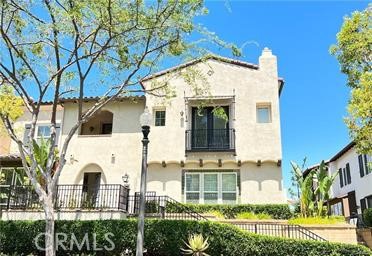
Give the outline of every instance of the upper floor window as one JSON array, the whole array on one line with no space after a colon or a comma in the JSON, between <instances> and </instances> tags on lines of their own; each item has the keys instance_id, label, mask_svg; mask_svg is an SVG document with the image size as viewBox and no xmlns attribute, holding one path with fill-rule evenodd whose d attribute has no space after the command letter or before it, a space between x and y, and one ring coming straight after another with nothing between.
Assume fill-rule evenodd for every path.
<instances>
[{"instance_id":1,"label":"upper floor window","mask_svg":"<svg viewBox=\"0 0 372 256\"><path fill-rule=\"evenodd\" d=\"M271 105L269 104L257 104L256 112L257 118L257 123L271 123Z\"/></svg>"},{"instance_id":2,"label":"upper floor window","mask_svg":"<svg viewBox=\"0 0 372 256\"><path fill-rule=\"evenodd\" d=\"M92 118L81 126L80 134L83 135L99 135L112 134L113 120L113 115L114 114L109 111L102 111L98 113Z\"/></svg>"},{"instance_id":3,"label":"upper floor window","mask_svg":"<svg viewBox=\"0 0 372 256\"><path fill-rule=\"evenodd\" d=\"M340 187L342 188L344 186L351 184L351 174L350 165L351 164L347 163L345 168L340 168L339 171Z\"/></svg>"},{"instance_id":4,"label":"upper floor window","mask_svg":"<svg viewBox=\"0 0 372 256\"><path fill-rule=\"evenodd\" d=\"M368 174L372 172L372 157L369 155L359 155L358 158L359 165L360 177L364 177L363 176Z\"/></svg>"},{"instance_id":5,"label":"upper floor window","mask_svg":"<svg viewBox=\"0 0 372 256\"><path fill-rule=\"evenodd\" d=\"M166 115L166 111L164 110L155 110L155 126L165 126Z\"/></svg>"}]
</instances>

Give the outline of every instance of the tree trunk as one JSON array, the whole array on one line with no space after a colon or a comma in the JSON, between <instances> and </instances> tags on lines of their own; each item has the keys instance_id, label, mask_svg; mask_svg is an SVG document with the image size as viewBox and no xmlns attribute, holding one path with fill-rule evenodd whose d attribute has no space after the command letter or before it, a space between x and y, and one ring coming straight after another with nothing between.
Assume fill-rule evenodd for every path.
<instances>
[{"instance_id":1,"label":"tree trunk","mask_svg":"<svg viewBox=\"0 0 372 256\"><path fill-rule=\"evenodd\" d=\"M54 256L56 255L55 246L55 229L54 210L52 197L49 193L48 197L45 202L44 207L46 224L45 227L45 255L48 256Z\"/></svg>"}]
</instances>

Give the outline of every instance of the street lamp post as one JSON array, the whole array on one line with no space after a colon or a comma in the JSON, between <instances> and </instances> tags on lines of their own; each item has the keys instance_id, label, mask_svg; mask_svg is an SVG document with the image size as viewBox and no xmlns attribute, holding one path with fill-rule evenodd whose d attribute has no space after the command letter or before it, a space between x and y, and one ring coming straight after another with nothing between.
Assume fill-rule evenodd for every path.
<instances>
[{"instance_id":1,"label":"street lamp post","mask_svg":"<svg viewBox=\"0 0 372 256\"><path fill-rule=\"evenodd\" d=\"M143 136L142 143L143 147L142 148L142 165L141 172L140 195L139 209L138 224L138 230L137 239L136 252L136 256L143 256L144 232L145 205L146 186L147 180L147 157L148 145L149 141L148 137L149 131L150 133L151 115L147 107L146 106L144 111L140 117L140 122L142 129Z\"/></svg>"}]
</instances>

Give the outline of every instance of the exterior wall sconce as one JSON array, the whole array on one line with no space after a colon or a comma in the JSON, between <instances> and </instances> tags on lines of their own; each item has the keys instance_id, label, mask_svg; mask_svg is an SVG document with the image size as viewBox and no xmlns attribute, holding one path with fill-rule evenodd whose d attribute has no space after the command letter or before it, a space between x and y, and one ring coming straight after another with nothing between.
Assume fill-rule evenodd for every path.
<instances>
[{"instance_id":1,"label":"exterior wall sconce","mask_svg":"<svg viewBox=\"0 0 372 256\"><path fill-rule=\"evenodd\" d=\"M124 184L124 186L129 186L129 176L126 172L122 177L122 180Z\"/></svg>"},{"instance_id":2,"label":"exterior wall sconce","mask_svg":"<svg viewBox=\"0 0 372 256\"><path fill-rule=\"evenodd\" d=\"M111 163L114 164L116 159L116 156L113 152L111 155Z\"/></svg>"},{"instance_id":3,"label":"exterior wall sconce","mask_svg":"<svg viewBox=\"0 0 372 256\"><path fill-rule=\"evenodd\" d=\"M75 160L73 154L71 154L70 157L69 162L70 160L70 164L72 164L76 161L78 160Z\"/></svg>"}]
</instances>

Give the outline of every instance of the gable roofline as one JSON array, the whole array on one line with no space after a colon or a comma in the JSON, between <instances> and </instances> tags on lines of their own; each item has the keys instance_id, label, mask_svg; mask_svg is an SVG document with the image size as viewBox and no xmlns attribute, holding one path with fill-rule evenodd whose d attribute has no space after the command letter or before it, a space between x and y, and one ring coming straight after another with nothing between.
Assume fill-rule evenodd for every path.
<instances>
[{"instance_id":1,"label":"gable roofline","mask_svg":"<svg viewBox=\"0 0 372 256\"><path fill-rule=\"evenodd\" d=\"M340 158L342 156L348 151L353 148L356 144L353 140L333 156L330 160L324 162L328 165L331 162L333 162ZM318 164L312 166L307 168L303 173L304 178L306 176L307 176L310 171L318 167L320 165Z\"/></svg>"},{"instance_id":2,"label":"gable roofline","mask_svg":"<svg viewBox=\"0 0 372 256\"><path fill-rule=\"evenodd\" d=\"M260 69L258 65L247 62L234 59L221 56L213 54L210 54L205 56L198 58L192 60L161 71L154 73L143 78L140 82L141 86L144 88L143 82L144 83L145 82L153 79L173 72L182 69L199 63L208 60L214 60L229 64L235 65L256 70ZM278 78L279 86L279 95L280 95L284 85L284 79L280 77Z\"/></svg>"}]
</instances>

